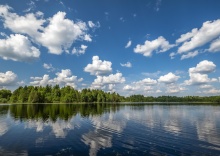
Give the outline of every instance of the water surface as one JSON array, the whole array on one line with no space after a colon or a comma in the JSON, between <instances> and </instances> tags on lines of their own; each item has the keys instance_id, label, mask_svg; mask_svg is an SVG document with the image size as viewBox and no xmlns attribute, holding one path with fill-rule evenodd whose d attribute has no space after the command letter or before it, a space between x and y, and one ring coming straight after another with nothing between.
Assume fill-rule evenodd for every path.
<instances>
[{"instance_id":1,"label":"water surface","mask_svg":"<svg viewBox=\"0 0 220 156\"><path fill-rule=\"evenodd\" d=\"M20 105L0 105L0 155L37 155L128 155L216 155L220 155L220 106L210 105L163 105L129 104L124 105L108 104L28 104Z\"/></svg>"}]
</instances>

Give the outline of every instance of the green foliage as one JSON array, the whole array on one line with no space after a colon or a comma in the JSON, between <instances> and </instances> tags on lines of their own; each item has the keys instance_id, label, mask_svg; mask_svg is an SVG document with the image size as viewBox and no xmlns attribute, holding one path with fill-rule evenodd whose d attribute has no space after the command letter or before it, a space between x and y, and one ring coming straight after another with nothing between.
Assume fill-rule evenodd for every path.
<instances>
[{"instance_id":1,"label":"green foliage","mask_svg":"<svg viewBox=\"0 0 220 156\"><path fill-rule=\"evenodd\" d=\"M85 102L114 102L119 102L124 100L125 98L116 93L107 93L101 90L96 90L84 89L80 92L69 86L67 86L60 88L58 84L53 87L48 85L44 87L40 86L33 87L35 86L30 86L20 87L16 89L13 93L13 95L10 91L10 94L4 102L8 102L10 99L10 102L15 103L66 103Z\"/></svg>"},{"instance_id":2,"label":"green foliage","mask_svg":"<svg viewBox=\"0 0 220 156\"><path fill-rule=\"evenodd\" d=\"M131 95L131 96L126 98L126 101L133 102L168 102L166 103L171 102L188 102L186 103L195 102L205 102L220 103L220 96L211 96L207 97L191 96L180 97L174 96L160 96L156 97L148 96L150 97L145 97L142 95Z\"/></svg>"},{"instance_id":3,"label":"green foliage","mask_svg":"<svg viewBox=\"0 0 220 156\"><path fill-rule=\"evenodd\" d=\"M90 103L95 102L101 103L106 102L189 102L187 103L194 102L209 102L220 103L220 96L201 97L197 96L187 96L183 97L169 96L163 96L155 97L149 96L145 97L144 95L132 95L126 98L114 92L112 93L99 90L83 89L81 92L69 86L62 87L61 89L59 85L52 86L48 85L44 87L40 86L32 86L18 87L12 94L10 90L0 90L0 103L5 103L9 102L14 103L65 103L88 102Z\"/></svg>"},{"instance_id":4,"label":"green foliage","mask_svg":"<svg viewBox=\"0 0 220 156\"><path fill-rule=\"evenodd\" d=\"M10 90L7 90L4 89L0 90L0 103L7 103L7 100L8 102L12 94Z\"/></svg>"}]
</instances>

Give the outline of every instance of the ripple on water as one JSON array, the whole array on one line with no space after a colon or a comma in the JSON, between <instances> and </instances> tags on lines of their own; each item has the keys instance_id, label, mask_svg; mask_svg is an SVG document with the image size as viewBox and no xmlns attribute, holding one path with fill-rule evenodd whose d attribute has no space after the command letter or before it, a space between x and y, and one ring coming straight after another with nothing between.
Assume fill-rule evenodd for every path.
<instances>
[{"instance_id":1,"label":"ripple on water","mask_svg":"<svg viewBox=\"0 0 220 156\"><path fill-rule=\"evenodd\" d=\"M4 114L0 114L0 155L4 153L8 154L13 153L14 155L22 153L21 151L26 151L26 153L32 155L36 154L47 155L97 155L159 155L220 155L220 107L182 106L147 106L143 105L139 106L118 106L114 105L115 112L110 108L104 108L105 112L94 114L95 111L85 110L86 114L79 111L74 113L66 118L62 118L58 114L56 119L49 117L45 120L42 118L25 118L23 114L27 114L26 109L24 113L22 112L20 117L15 111L10 113L14 113L13 117ZM79 110L74 107L74 111Z\"/></svg>"}]
</instances>

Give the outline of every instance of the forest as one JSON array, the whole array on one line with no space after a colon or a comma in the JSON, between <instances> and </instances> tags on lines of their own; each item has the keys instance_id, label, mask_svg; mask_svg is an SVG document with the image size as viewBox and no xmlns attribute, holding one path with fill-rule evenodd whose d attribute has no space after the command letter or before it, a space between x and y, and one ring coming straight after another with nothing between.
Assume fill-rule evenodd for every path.
<instances>
[{"instance_id":1,"label":"forest","mask_svg":"<svg viewBox=\"0 0 220 156\"><path fill-rule=\"evenodd\" d=\"M121 96L117 93L113 92L114 93L106 92L100 90L84 89L79 91L69 86L61 87L58 85L52 86L48 85L44 87L42 86L21 86L12 92L9 90L4 89L0 90L0 103L83 103L90 103L97 102L95 103L112 102L188 102L186 103L195 102L203 102L220 103L220 96L186 96L182 97L172 96L158 96L158 97L139 95L132 95L128 97Z\"/></svg>"}]
</instances>

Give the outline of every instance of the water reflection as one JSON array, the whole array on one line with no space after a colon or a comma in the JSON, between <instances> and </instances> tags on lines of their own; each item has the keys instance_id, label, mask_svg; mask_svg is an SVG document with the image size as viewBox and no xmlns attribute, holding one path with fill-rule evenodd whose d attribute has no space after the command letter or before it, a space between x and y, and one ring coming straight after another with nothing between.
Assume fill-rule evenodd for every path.
<instances>
[{"instance_id":1,"label":"water reflection","mask_svg":"<svg viewBox=\"0 0 220 156\"><path fill-rule=\"evenodd\" d=\"M82 140L85 144L90 146L89 156L90 155L96 155L99 150L99 149L104 148L112 147L112 140L113 134L121 134L126 126L126 121L114 115L116 114L112 112L110 112L100 116L90 116L90 119L94 128L94 130L90 131L87 133L82 135Z\"/></svg>"},{"instance_id":2,"label":"water reflection","mask_svg":"<svg viewBox=\"0 0 220 156\"><path fill-rule=\"evenodd\" d=\"M0 153L18 152L19 151L30 155L37 151L31 149L49 147L59 147L57 144L63 145L61 149L53 148L49 151L41 149L43 153L50 155L55 155L54 151L59 152L67 148L69 153L77 155L76 152L92 155L105 154L101 152L107 151L114 155L119 154L132 154L150 154L155 153L163 155L167 153L176 155L181 154L201 154L199 152L214 155L220 150L220 106L198 105L152 105L136 104L132 105L112 104L51 104L45 105L31 104L29 105L8 105L0 106ZM25 139L20 141L21 143L19 147L13 143L14 137L18 140L22 138L16 138L21 133ZM12 143L13 149L7 146ZM190 146L191 143L195 146Z\"/></svg>"},{"instance_id":3,"label":"water reflection","mask_svg":"<svg viewBox=\"0 0 220 156\"><path fill-rule=\"evenodd\" d=\"M2 106L0 110L0 136L4 135L10 128L13 123L13 120L10 119L10 116L8 110L8 106Z\"/></svg>"},{"instance_id":4,"label":"water reflection","mask_svg":"<svg viewBox=\"0 0 220 156\"><path fill-rule=\"evenodd\" d=\"M215 145L219 145L218 150L220 150L220 137L219 122L219 118L220 116L219 111L213 108L211 108L211 114L207 115L200 119L200 121L197 120L196 123L198 138L200 140L202 140L210 143ZM204 113L206 113L205 111Z\"/></svg>"},{"instance_id":5,"label":"water reflection","mask_svg":"<svg viewBox=\"0 0 220 156\"><path fill-rule=\"evenodd\" d=\"M0 154L4 154L4 156L19 156L17 155L22 156L28 156L28 151L24 150L19 152L15 152L10 150L7 150L3 148L0 146Z\"/></svg>"},{"instance_id":6,"label":"water reflection","mask_svg":"<svg viewBox=\"0 0 220 156\"><path fill-rule=\"evenodd\" d=\"M0 128L0 136L4 135L8 130L9 128L9 124L7 122L3 121L1 121L3 119L0 119L0 125L1 125Z\"/></svg>"},{"instance_id":7,"label":"water reflection","mask_svg":"<svg viewBox=\"0 0 220 156\"><path fill-rule=\"evenodd\" d=\"M23 128L28 129L36 129L36 132L43 132L45 128L50 127L51 130L52 128L52 133L54 134L56 138L65 138L68 132L68 131L73 130L76 125L74 124L77 124L73 121L75 120L70 121L60 120L62 119L57 119L55 122L50 120L50 119L45 122L44 121L40 119L41 120L29 120L25 123L25 127Z\"/></svg>"}]
</instances>

